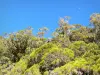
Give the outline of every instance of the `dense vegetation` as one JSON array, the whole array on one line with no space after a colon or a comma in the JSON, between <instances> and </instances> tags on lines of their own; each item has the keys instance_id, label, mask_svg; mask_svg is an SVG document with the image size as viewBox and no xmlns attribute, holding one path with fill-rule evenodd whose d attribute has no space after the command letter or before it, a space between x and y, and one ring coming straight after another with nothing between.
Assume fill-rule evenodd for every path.
<instances>
[{"instance_id":1,"label":"dense vegetation","mask_svg":"<svg viewBox=\"0 0 100 75\"><path fill-rule=\"evenodd\" d=\"M67 22L69 22L69 17L60 18L59 22L59 26L52 34L52 39L50 39L44 38L45 33L47 32L48 28L44 27L39 29L39 31L35 37L32 33L33 28L29 27L27 29L16 32L17 33L5 34L5 35L0 37L0 75L100 75L100 14L96 13L90 16L90 25L88 26L83 26L79 24L75 24L71 25Z\"/></svg>"}]
</instances>

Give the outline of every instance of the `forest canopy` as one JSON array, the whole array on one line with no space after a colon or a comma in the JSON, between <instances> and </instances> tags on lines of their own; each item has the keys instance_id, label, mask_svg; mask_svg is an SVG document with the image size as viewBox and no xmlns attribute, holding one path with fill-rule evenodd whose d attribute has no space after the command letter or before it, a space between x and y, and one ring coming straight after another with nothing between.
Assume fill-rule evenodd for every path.
<instances>
[{"instance_id":1,"label":"forest canopy","mask_svg":"<svg viewBox=\"0 0 100 75\"><path fill-rule=\"evenodd\" d=\"M15 33L6 33L5 35L1 36L0 37L0 75L100 75L100 13L95 13L90 16L90 23L88 26L84 26L79 24L75 24L71 25L69 23L70 17L66 16L59 19L58 27L56 29L52 34L52 38L50 39L45 38L45 33L47 33L49 29L47 27L39 28L39 31L36 36L32 33L33 29L32 27L29 27L23 30L21 30Z\"/></svg>"}]
</instances>

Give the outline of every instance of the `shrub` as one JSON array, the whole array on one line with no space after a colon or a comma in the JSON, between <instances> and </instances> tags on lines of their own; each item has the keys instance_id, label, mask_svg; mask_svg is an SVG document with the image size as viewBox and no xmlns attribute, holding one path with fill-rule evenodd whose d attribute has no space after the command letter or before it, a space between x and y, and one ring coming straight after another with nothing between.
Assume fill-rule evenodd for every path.
<instances>
[{"instance_id":1,"label":"shrub","mask_svg":"<svg viewBox=\"0 0 100 75\"><path fill-rule=\"evenodd\" d=\"M38 64L34 64L33 66L28 69L24 72L24 75L41 75L40 71L39 70L39 65Z\"/></svg>"},{"instance_id":2,"label":"shrub","mask_svg":"<svg viewBox=\"0 0 100 75\"><path fill-rule=\"evenodd\" d=\"M75 54L76 58L78 56L82 56L82 53L83 55L86 51L86 46L87 44L83 41L76 41L72 43L71 43L68 48L73 50Z\"/></svg>"}]
</instances>

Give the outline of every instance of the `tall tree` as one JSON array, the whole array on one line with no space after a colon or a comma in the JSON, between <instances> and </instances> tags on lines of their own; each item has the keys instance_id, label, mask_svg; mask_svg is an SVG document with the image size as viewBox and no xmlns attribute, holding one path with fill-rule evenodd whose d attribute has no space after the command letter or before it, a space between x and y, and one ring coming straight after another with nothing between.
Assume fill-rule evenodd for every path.
<instances>
[{"instance_id":1,"label":"tall tree","mask_svg":"<svg viewBox=\"0 0 100 75\"><path fill-rule=\"evenodd\" d=\"M99 13L95 13L91 15L90 20L91 24L94 25L95 33L95 40L96 42L100 42L100 14Z\"/></svg>"},{"instance_id":2,"label":"tall tree","mask_svg":"<svg viewBox=\"0 0 100 75\"><path fill-rule=\"evenodd\" d=\"M19 31L15 33L8 34L8 37L6 37L6 42L5 43L9 52L11 55L11 60L15 62L19 60L22 55L24 55L27 48L28 47L32 45L30 44L32 40L33 35L32 34L32 28L28 27L30 28L28 28L24 30Z\"/></svg>"},{"instance_id":3,"label":"tall tree","mask_svg":"<svg viewBox=\"0 0 100 75\"><path fill-rule=\"evenodd\" d=\"M45 33L49 30L48 29L47 27L42 27L44 28L40 28L38 33L36 34L41 38L43 38Z\"/></svg>"}]
</instances>

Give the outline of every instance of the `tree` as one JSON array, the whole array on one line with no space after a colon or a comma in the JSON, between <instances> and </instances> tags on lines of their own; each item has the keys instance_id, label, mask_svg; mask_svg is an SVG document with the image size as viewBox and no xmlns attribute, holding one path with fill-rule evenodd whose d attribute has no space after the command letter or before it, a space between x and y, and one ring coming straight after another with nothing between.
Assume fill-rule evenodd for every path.
<instances>
[{"instance_id":1,"label":"tree","mask_svg":"<svg viewBox=\"0 0 100 75\"><path fill-rule=\"evenodd\" d=\"M4 63L8 62L9 58L6 57L10 55L9 54L7 50L7 46L6 48L4 41L5 43L5 39L1 36L0 37L0 64L6 64Z\"/></svg>"},{"instance_id":2,"label":"tree","mask_svg":"<svg viewBox=\"0 0 100 75\"><path fill-rule=\"evenodd\" d=\"M100 42L100 14L99 13L95 13L91 15L90 20L91 24L94 25L95 33L95 40L97 43Z\"/></svg>"},{"instance_id":3,"label":"tree","mask_svg":"<svg viewBox=\"0 0 100 75\"><path fill-rule=\"evenodd\" d=\"M3 41L3 37L0 37L0 59L3 54L5 50L5 47Z\"/></svg>"},{"instance_id":4,"label":"tree","mask_svg":"<svg viewBox=\"0 0 100 75\"><path fill-rule=\"evenodd\" d=\"M48 29L47 27L45 27L41 28L38 30L41 31L36 34L41 38L43 38L45 33L49 30Z\"/></svg>"},{"instance_id":5,"label":"tree","mask_svg":"<svg viewBox=\"0 0 100 75\"><path fill-rule=\"evenodd\" d=\"M33 46L32 41L33 36L32 33L32 28L27 28L27 29L16 32L17 33L8 34L8 38L7 36L6 41L5 43L10 54L10 57L13 62L15 62L19 60L21 56L25 54L27 48L32 46L30 45L32 44Z\"/></svg>"},{"instance_id":6,"label":"tree","mask_svg":"<svg viewBox=\"0 0 100 75\"><path fill-rule=\"evenodd\" d=\"M94 40L94 33L92 28L89 28L78 24L74 24L75 28L70 32L72 32L70 36L70 41L84 41L88 43L89 42L93 42Z\"/></svg>"},{"instance_id":7,"label":"tree","mask_svg":"<svg viewBox=\"0 0 100 75\"><path fill-rule=\"evenodd\" d=\"M71 34L69 32L71 28L74 28L74 26L69 25L69 21L70 17L68 16L63 17L65 18L60 18L59 23L60 29L59 27L60 31L62 31L64 33L64 37L68 37L68 34Z\"/></svg>"},{"instance_id":8,"label":"tree","mask_svg":"<svg viewBox=\"0 0 100 75\"><path fill-rule=\"evenodd\" d=\"M86 51L86 43L83 41L76 41L72 43L67 47L70 49L74 51L75 55L75 57L79 57L83 55L81 54L84 54Z\"/></svg>"},{"instance_id":9,"label":"tree","mask_svg":"<svg viewBox=\"0 0 100 75\"><path fill-rule=\"evenodd\" d=\"M55 41L60 43L61 45L62 43L62 47L67 47L70 43L69 36L71 35L71 31L74 27L74 26L69 24L68 22L69 22L70 17L66 16L64 18L60 18L59 21L58 25L59 23L59 28L56 29L54 33L53 33L56 37L53 38L54 41L55 39Z\"/></svg>"}]
</instances>

